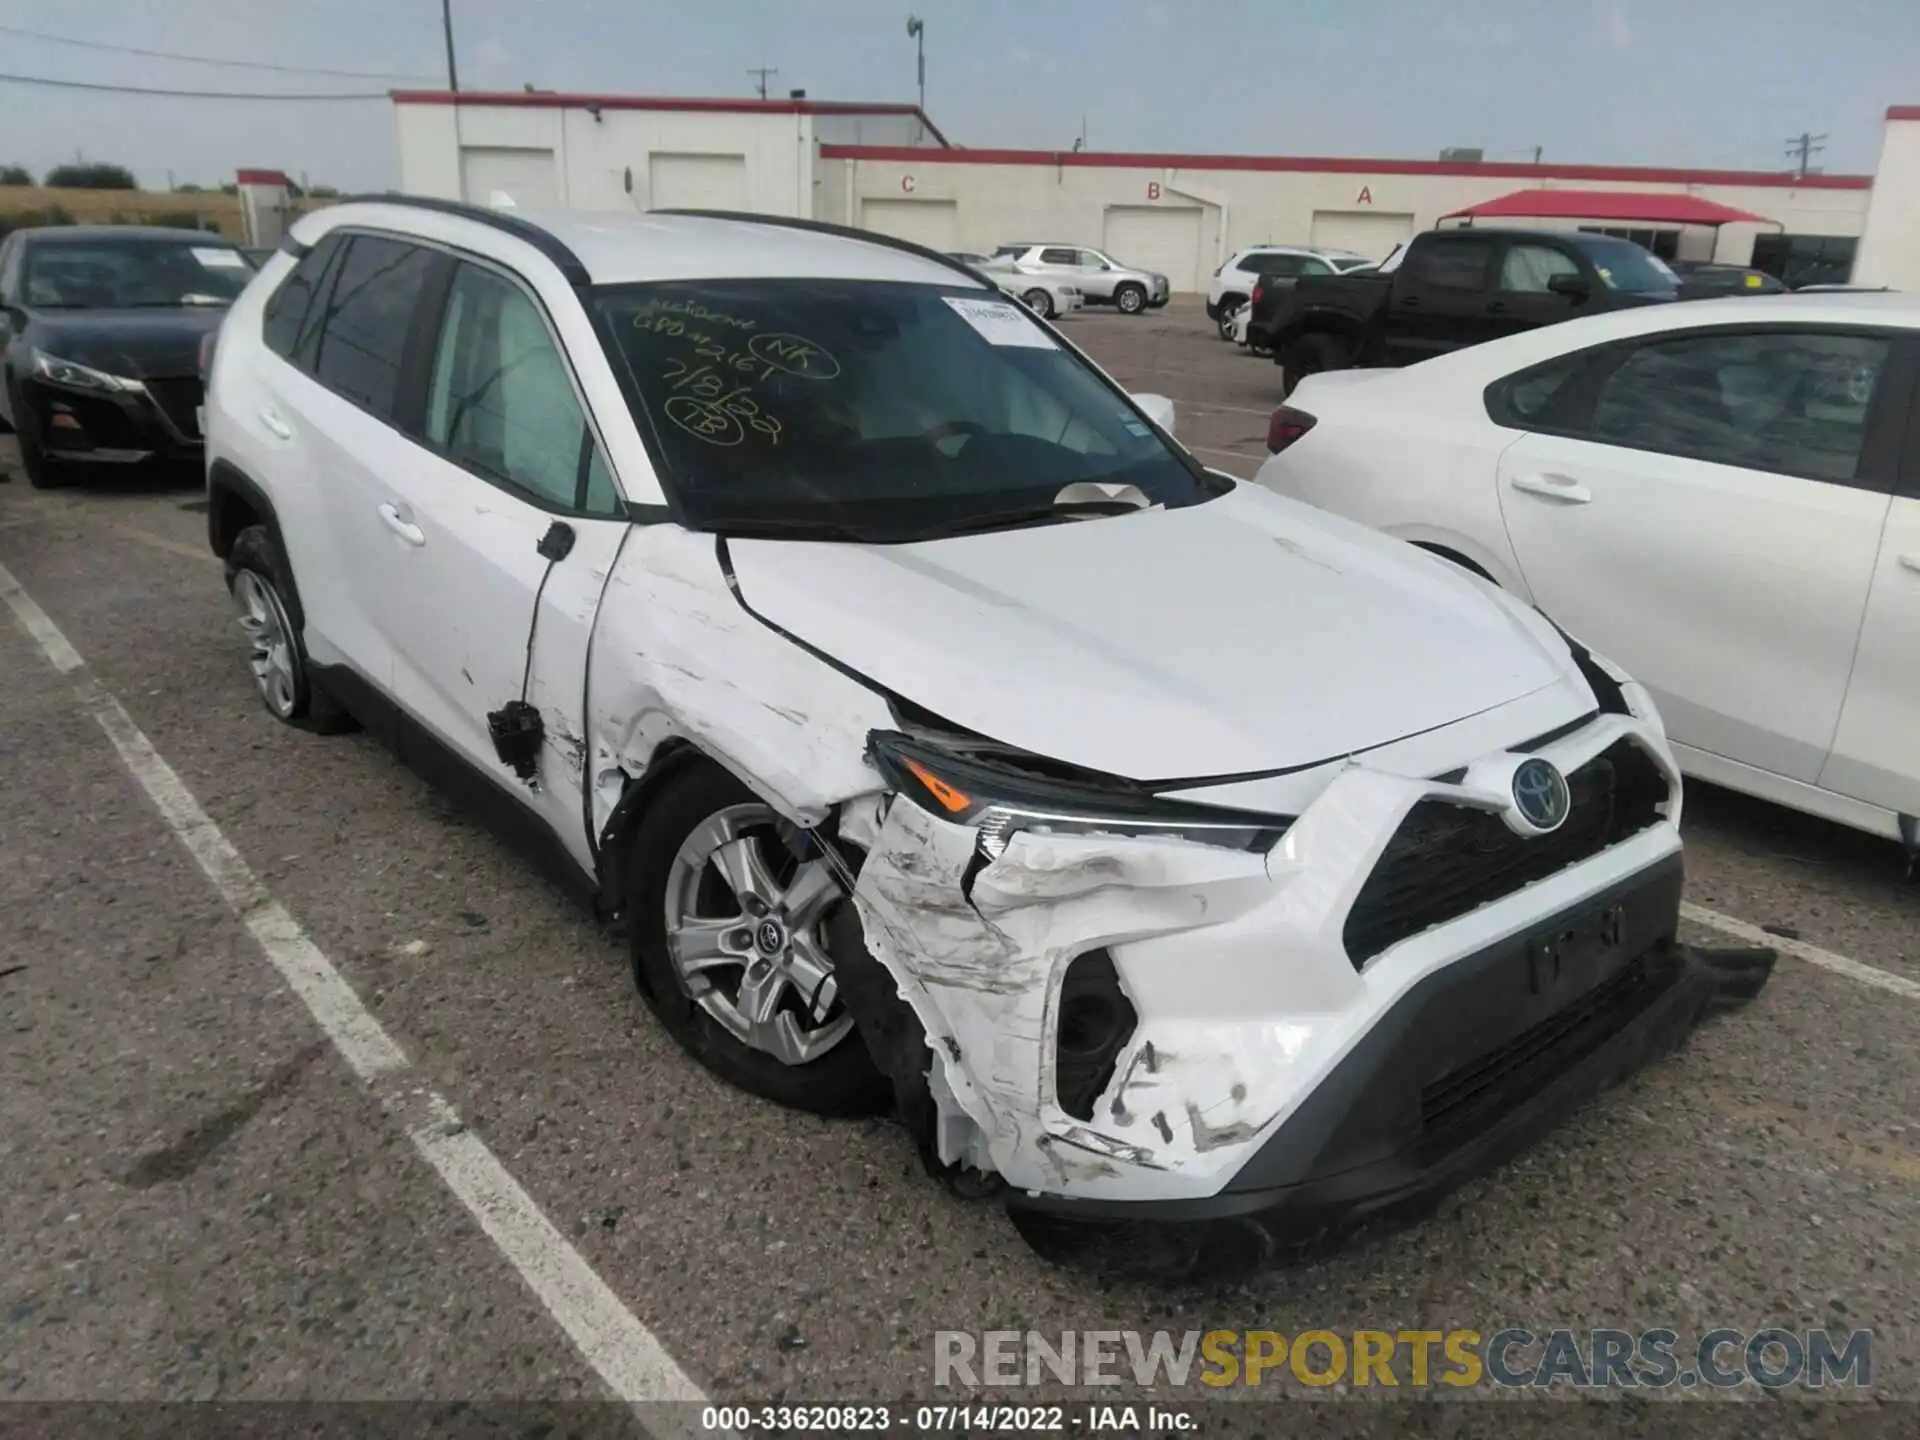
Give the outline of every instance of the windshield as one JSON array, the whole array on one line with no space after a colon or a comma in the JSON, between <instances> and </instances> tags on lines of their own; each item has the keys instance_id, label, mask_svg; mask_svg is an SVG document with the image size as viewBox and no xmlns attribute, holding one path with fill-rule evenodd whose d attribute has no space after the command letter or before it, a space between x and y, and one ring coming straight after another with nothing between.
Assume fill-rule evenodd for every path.
<instances>
[{"instance_id":1,"label":"windshield","mask_svg":"<svg viewBox=\"0 0 1920 1440\"><path fill-rule=\"evenodd\" d=\"M1130 404L1021 306L996 293L973 288L831 279L757 279L680 282L607 288L594 301L686 521L698 527L889 541L928 538L958 529L1072 518L1050 508L1062 488L1080 481L1136 486L1149 502L1184 507L1221 493L1203 469L1167 442Z\"/></svg>"},{"instance_id":2,"label":"windshield","mask_svg":"<svg viewBox=\"0 0 1920 1440\"><path fill-rule=\"evenodd\" d=\"M240 251L210 235L206 244L120 240L40 241L28 247L24 262L23 291L26 303L35 307L103 309L224 305L236 298L255 271Z\"/></svg>"},{"instance_id":3,"label":"windshield","mask_svg":"<svg viewBox=\"0 0 1920 1440\"><path fill-rule=\"evenodd\" d=\"M1582 235L1572 238L1593 264L1603 282L1614 291L1637 294L1667 294L1675 289L1677 277L1651 252L1632 242L1612 237Z\"/></svg>"}]
</instances>

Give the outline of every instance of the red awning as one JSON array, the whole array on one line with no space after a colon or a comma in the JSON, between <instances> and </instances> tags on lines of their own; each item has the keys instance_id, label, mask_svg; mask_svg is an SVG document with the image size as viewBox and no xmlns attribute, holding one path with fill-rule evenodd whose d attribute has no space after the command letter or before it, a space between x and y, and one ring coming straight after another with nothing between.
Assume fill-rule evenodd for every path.
<instances>
[{"instance_id":1,"label":"red awning","mask_svg":"<svg viewBox=\"0 0 1920 1440\"><path fill-rule=\"evenodd\" d=\"M1531 189L1513 193L1453 212L1442 219L1531 218L1717 226L1729 223L1775 223L1766 217L1689 194L1677 193L1553 189Z\"/></svg>"}]
</instances>

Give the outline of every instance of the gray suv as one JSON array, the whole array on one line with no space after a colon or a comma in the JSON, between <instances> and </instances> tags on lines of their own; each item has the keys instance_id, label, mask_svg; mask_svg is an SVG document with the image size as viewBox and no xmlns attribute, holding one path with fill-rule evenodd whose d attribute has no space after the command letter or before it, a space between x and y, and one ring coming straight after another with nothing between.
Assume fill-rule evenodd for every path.
<instances>
[{"instance_id":1,"label":"gray suv","mask_svg":"<svg viewBox=\"0 0 1920 1440\"><path fill-rule=\"evenodd\" d=\"M1079 288L1087 305L1113 305L1129 315L1166 305L1171 291L1165 274L1131 268L1094 249L1054 243L1018 242L997 247L991 264L1053 277Z\"/></svg>"}]
</instances>

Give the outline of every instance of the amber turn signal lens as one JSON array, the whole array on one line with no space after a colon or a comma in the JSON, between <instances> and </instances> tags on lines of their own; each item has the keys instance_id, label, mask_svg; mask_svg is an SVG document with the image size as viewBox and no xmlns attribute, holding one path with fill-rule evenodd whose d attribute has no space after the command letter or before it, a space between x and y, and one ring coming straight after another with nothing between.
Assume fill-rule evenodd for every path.
<instances>
[{"instance_id":1,"label":"amber turn signal lens","mask_svg":"<svg viewBox=\"0 0 1920 1440\"><path fill-rule=\"evenodd\" d=\"M906 759L904 764L940 805L950 813L960 814L973 806L972 798L938 777L917 761Z\"/></svg>"}]
</instances>

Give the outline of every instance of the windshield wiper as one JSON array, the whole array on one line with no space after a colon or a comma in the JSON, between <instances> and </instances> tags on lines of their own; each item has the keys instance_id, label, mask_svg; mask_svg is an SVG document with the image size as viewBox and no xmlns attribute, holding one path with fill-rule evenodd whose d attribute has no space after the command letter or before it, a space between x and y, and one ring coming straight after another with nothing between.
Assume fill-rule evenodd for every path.
<instances>
[{"instance_id":1,"label":"windshield wiper","mask_svg":"<svg viewBox=\"0 0 1920 1440\"><path fill-rule=\"evenodd\" d=\"M934 527L928 539L1047 523L1062 520L1084 519L1125 514L1153 507L1154 502L1135 485L1098 482L1075 482L1064 487L1049 501L957 518Z\"/></svg>"},{"instance_id":2,"label":"windshield wiper","mask_svg":"<svg viewBox=\"0 0 1920 1440\"><path fill-rule=\"evenodd\" d=\"M873 543L873 533L844 522L810 517L728 516L701 516L700 523L703 528L725 536L747 538L832 540L856 543Z\"/></svg>"}]
</instances>

